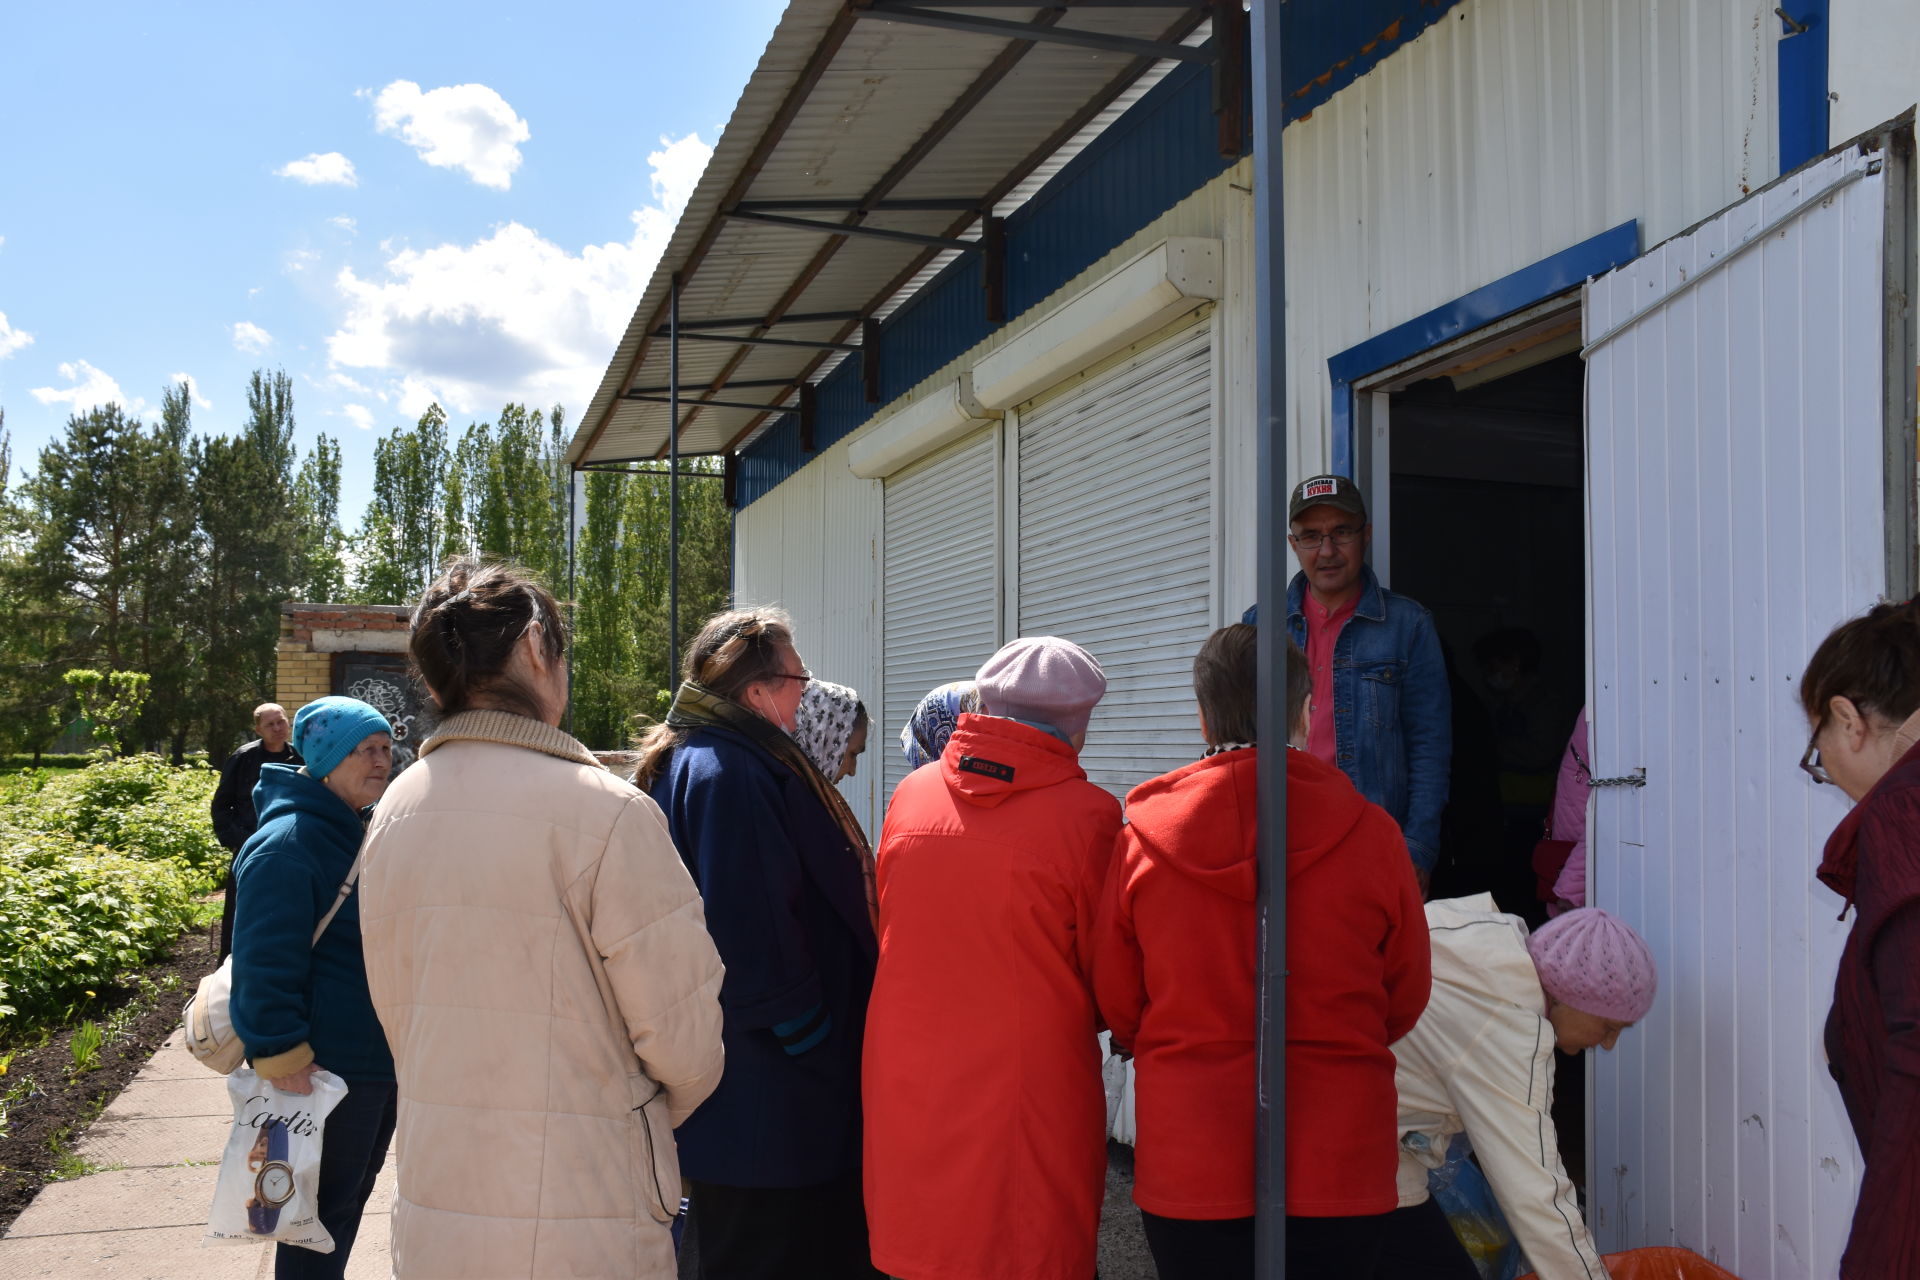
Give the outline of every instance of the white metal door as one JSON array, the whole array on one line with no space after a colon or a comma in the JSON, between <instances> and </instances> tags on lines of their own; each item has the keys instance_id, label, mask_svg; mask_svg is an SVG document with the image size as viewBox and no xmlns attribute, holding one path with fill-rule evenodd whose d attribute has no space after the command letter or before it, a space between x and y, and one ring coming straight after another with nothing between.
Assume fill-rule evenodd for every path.
<instances>
[{"instance_id":1,"label":"white metal door","mask_svg":"<svg viewBox=\"0 0 1920 1280\"><path fill-rule=\"evenodd\" d=\"M1890 585L1889 522L1911 548L1906 499L1888 503L1889 456L1910 457L1887 413L1889 378L1912 378L1911 331L1885 321L1889 271L1912 274L1904 231L1890 261L1889 238L1890 156L1853 149L1826 157L1587 287L1592 739L1596 774L1617 779L1644 771L1644 785L1597 788L1591 814L1592 900L1640 929L1660 963L1660 994L1649 1017L1596 1060L1590 1217L1605 1248L1676 1244L1695 1249L1748 1280L1834 1275L1854 1206L1858 1152L1822 1055L1822 1029L1844 932L1838 900L1812 879L1824 840L1845 810L1836 788L1813 786L1796 767L1809 733L1795 694L1805 661L1830 627L1872 605Z\"/></svg>"},{"instance_id":2,"label":"white metal door","mask_svg":"<svg viewBox=\"0 0 1920 1280\"><path fill-rule=\"evenodd\" d=\"M885 481L883 716L870 749L883 761L884 804L908 769L898 741L901 730L925 693L942 684L970 678L1000 644L1000 428L996 425L973 435L930 460Z\"/></svg>"},{"instance_id":3,"label":"white metal door","mask_svg":"<svg viewBox=\"0 0 1920 1280\"><path fill-rule=\"evenodd\" d=\"M1054 634L1076 641L1100 659L1109 679L1108 691L1093 718L1081 760L1091 780L1121 796L1134 784L1198 758L1201 747L1192 688L1192 660L1212 625L1215 576L1212 324L1204 320L1019 415L1018 616L1022 635Z\"/></svg>"}]
</instances>

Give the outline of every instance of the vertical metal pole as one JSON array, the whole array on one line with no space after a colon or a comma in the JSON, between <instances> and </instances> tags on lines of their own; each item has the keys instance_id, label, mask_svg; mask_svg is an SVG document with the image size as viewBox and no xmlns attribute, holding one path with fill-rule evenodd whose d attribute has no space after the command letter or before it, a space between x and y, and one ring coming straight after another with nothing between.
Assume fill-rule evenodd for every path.
<instances>
[{"instance_id":1,"label":"vertical metal pole","mask_svg":"<svg viewBox=\"0 0 1920 1280\"><path fill-rule=\"evenodd\" d=\"M1285 1276L1286 1134L1285 1093L1286 901L1286 567L1284 514L1287 489L1285 291L1282 150L1284 95L1282 80L1282 6L1269 0L1253 0L1251 20L1256 306L1257 523L1256 598L1258 612L1259 858L1258 1105L1256 1127L1256 1277L1273 1280Z\"/></svg>"},{"instance_id":2,"label":"vertical metal pole","mask_svg":"<svg viewBox=\"0 0 1920 1280\"><path fill-rule=\"evenodd\" d=\"M669 578L669 687L676 687L679 679L678 642L679 554L679 450L678 446L679 406L679 357L678 334L679 279L677 272L670 278L669 340Z\"/></svg>"},{"instance_id":3,"label":"vertical metal pole","mask_svg":"<svg viewBox=\"0 0 1920 1280\"><path fill-rule=\"evenodd\" d=\"M566 538L567 560L567 607L570 619L569 630L576 642L568 644L567 655L568 688L564 727L571 736L573 731L574 709L574 650L577 644L579 617L577 586L577 504L580 473L576 467L569 463L566 480L568 493Z\"/></svg>"}]
</instances>

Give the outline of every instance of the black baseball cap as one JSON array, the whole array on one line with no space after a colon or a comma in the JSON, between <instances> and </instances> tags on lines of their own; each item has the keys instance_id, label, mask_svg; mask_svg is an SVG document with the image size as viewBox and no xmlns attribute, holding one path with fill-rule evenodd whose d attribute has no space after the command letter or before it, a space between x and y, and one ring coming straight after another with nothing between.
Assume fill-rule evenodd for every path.
<instances>
[{"instance_id":1,"label":"black baseball cap","mask_svg":"<svg viewBox=\"0 0 1920 1280\"><path fill-rule=\"evenodd\" d=\"M1329 474L1312 476L1301 482L1293 491L1289 507L1289 523L1298 519L1303 511L1316 505L1327 505L1358 516L1364 521L1368 519L1367 509L1358 487L1347 477Z\"/></svg>"}]
</instances>

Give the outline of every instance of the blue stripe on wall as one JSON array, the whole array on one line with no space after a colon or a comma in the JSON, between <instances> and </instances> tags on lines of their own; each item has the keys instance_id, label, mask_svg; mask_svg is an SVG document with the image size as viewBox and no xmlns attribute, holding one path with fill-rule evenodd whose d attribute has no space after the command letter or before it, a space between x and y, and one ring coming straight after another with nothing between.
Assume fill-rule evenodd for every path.
<instances>
[{"instance_id":1,"label":"blue stripe on wall","mask_svg":"<svg viewBox=\"0 0 1920 1280\"><path fill-rule=\"evenodd\" d=\"M1789 172L1828 150L1830 122L1829 74L1829 0L1790 0L1778 7L1805 30L1795 33L1787 22L1780 21L1777 57L1780 173Z\"/></svg>"},{"instance_id":2,"label":"blue stripe on wall","mask_svg":"<svg viewBox=\"0 0 1920 1280\"><path fill-rule=\"evenodd\" d=\"M1459 4L1461 0L1344 0L1336 4L1286 4L1283 8L1283 78L1287 94L1284 119L1288 122L1304 117L1400 47L1409 42Z\"/></svg>"},{"instance_id":3,"label":"blue stripe on wall","mask_svg":"<svg viewBox=\"0 0 1920 1280\"><path fill-rule=\"evenodd\" d=\"M1168 75L1007 221L1007 293L1010 318L1031 310L1121 243L1231 166L1218 153L1208 68L1187 63ZM965 254L883 324L881 405L892 401L989 336L978 254ZM801 452L797 416L786 415L741 453L737 497L742 508L763 496L817 455ZM868 421L877 407L865 403L858 357L846 360L818 385L815 430L816 450L824 450Z\"/></svg>"},{"instance_id":4,"label":"blue stripe on wall","mask_svg":"<svg viewBox=\"0 0 1920 1280\"><path fill-rule=\"evenodd\" d=\"M1640 253L1638 221L1633 219L1499 279L1331 357L1327 363L1332 384L1332 471L1352 478L1355 454L1352 382L1554 296L1636 258Z\"/></svg>"}]
</instances>

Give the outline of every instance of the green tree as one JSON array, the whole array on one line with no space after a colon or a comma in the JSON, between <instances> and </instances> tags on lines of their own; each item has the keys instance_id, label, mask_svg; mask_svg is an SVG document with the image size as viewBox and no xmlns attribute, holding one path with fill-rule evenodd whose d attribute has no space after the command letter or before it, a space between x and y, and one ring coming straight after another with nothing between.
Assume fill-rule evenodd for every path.
<instances>
[{"instance_id":1,"label":"green tree","mask_svg":"<svg viewBox=\"0 0 1920 1280\"><path fill-rule=\"evenodd\" d=\"M442 526L445 519L448 454L445 412L437 404L431 405L412 429L398 429L376 443L373 494L356 543L359 567L355 591L361 601L372 603L403 603L418 597L433 577L444 542Z\"/></svg>"},{"instance_id":2,"label":"green tree","mask_svg":"<svg viewBox=\"0 0 1920 1280\"><path fill-rule=\"evenodd\" d=\"M293 594L306 601L329 602L345 599L347 591L347 546L339 521L339 507L342 459L339 441L322 433L300 466L295 483L295 507L302 536L299 560L299 581Z\"/></svg>"},{"instance_id":3,"label":"green tree","mask_svg":"<svg viewBox=\"0 0 1920 1280\"><path fill-rule=\"evenodd\" d=\"M149 525L144 560L137 568L139 653L133 668L150 680L142 714L126 729L141 746L166 741L175 764L180 763L200 715L191 596L197 565L197 513L194 504L190 384L180 381L163 390L161 423L151 431L139 484L145 495L144 512Z\"/></svg>"}]
</instances>

